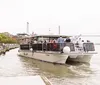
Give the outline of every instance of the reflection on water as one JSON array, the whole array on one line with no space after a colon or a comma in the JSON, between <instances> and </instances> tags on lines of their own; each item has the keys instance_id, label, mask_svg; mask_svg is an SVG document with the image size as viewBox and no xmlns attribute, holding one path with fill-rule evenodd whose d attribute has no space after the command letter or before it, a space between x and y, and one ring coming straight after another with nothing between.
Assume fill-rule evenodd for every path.
<instances>
[{"instance_id":1,"label":"reflection on water","mask_svg":"<svg viewBox=\"0 0 100 85\"><path fill-rule=\"evenodd\" d=\"M47 77L54 85L99 85L100 83L99 79L100 75L100 66L99 68L100 62L100 50L99 52L100 46L96 46L96 50L97 49L99 53L98 54L93 56L91 60L90 64L83 64L85 63L76 64L78 63L63 65L54 64L43 62L29 58L28 58L17 56L18 49L15 49L8 52L4 55L1 55L0 58L0 76L21 76L32 75L30 76L35 75L43 75Z\"/></svg>"}]
</instances>

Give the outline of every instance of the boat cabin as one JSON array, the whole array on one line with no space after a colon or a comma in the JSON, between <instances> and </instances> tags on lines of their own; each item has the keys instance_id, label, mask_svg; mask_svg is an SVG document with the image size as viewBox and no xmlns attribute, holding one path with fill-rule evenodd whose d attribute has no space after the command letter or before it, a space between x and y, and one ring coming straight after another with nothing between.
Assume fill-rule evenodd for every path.
<instances>
[{"instance_id":1,"label":"boat cabin","mask_svg":"<svg viewBox=\"0 0 100 85\"><path fill-rule=\"evenodd\" d=\"M44 51L42 50L49 51L60 51L60 47L58 42L57 44L57 39L61 36L62 38L68 42L70 42L70 41L69 37L71 36L62 35L36 35L38 36L31 37L30 36L31 40L30 44L21 44L21 49L28 49L29 51L30 47L31 44L31 47L35 50ZM72 45L71 43L70 45Z\"/></svg>"},{"instance_id":2,"label":"boat cabin","mask_svg":"<svg viewBox=\"0 0 100 85\"><path fill-rule=\"evenodd\" d=\"M63 43L63 47L68 46L70 49L70 51L77 51L75 50L82 51L95 51L94 46L95 45L91 42L82 42L81 45L82 43L81 47L79 42L78 44L76 43L71 42L71 41L70 37L72 36L58 35L36 35L38 36L30 37L31 38L30 43L25 44L21 44L20 47L20 49L25 50L30 50L31 47L34 51L61 51L59 43L58 44L57 40L60 36L66 41Z\"/></svg>"}]
</instances>

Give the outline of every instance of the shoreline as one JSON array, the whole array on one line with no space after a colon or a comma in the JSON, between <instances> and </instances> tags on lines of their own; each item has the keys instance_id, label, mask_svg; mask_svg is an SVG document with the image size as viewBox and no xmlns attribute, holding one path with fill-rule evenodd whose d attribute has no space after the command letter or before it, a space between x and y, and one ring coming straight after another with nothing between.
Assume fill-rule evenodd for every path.
<instances>
[{"instance_id":1,"label":"shoreline","mask_svg":"<svg viewBox=\"0 0 100 85\"><path fill-rule=\"evenodd\" d=\"M0 55L2 54L6 54L4 53L12 49L18 48L20 46L17 44L3 44L5 45L0 45Z\"/></svg>"}]
</instances>

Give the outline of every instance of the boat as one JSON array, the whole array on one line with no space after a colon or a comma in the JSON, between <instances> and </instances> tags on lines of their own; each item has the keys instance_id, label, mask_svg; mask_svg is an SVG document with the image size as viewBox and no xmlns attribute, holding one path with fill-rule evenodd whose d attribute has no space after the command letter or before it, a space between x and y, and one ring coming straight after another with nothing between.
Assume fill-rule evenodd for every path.
<instances>
[{"instance_id":1,"label":"boat","mask_svg":"<svg viewBox=\"0 0 100 85\"><path fill-rule=\"evenodd\" d=\"M33 37L28 38L30 37L28 37L23 39L23 40L28 41L30 42L26 43L25 42L20 44L20 49L18 51L18 55L20 56L27 57L35 59L42 61L48 62L56 64L65 64L69 62L73 62L88 63L90 62L91 58L94 54L98 54L97 53L95 50L95 46L93 42L90 42L88 39L87 41L81 40L81 43L79 42L81 38L80 39L80 34L79 36L75 36L74 39L72 36L60 35L36 35ZM63 43L63 47L61 50L60 46L60 43L54 42L56 43L48 42L51 40L56 40L60 37L61 37L65 40L67 40ZM47 41L46 43L43 41Z\"/></svg>"}]
</instances>

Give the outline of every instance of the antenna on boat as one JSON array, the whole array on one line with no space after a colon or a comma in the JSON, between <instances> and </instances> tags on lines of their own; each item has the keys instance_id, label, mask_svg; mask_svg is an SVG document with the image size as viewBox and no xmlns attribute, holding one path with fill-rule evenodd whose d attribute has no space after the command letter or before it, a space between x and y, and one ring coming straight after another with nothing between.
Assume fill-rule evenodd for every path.
<instances>
[{"instance_id":1,"label":"antenna on boat","mask_svg":"<svg viewBox=\"0 0 100 85\"><path fill-rule=\"evenodd\" d=\"M74 36L72 39L72 41L75 41L80 38L78 37L81 37L81 33L80 35Z\"/></svg>"},{"instance_id":2,"label":"antenna on boat","mask_svg":"<svg viewBox=\"0 0 100 85\"><path fill-rule=\"evenodd\" d=\"M59 36L60 34L60 26L58 27L59 29Z\"/></svg>"},{"instance_id":3,"label":"antenna on boat","mask_svg":"<svg viewBox=\"0 0 100 85\"><path fill-rule=\"evenodd\" d=\"M49 27L49 33L50 35L50 31L51 31Z\"/></svg>"},{"instance_id":4,"label":"antenna on boat","mask_svg":"<svg viewBox=\"0 0 100 85\"><path fill-rule=\"evenodd\" d=\"M28 35L29 33L29 22L27 22L27 31L26 31Z\"/></svg>"}]
</instances>

